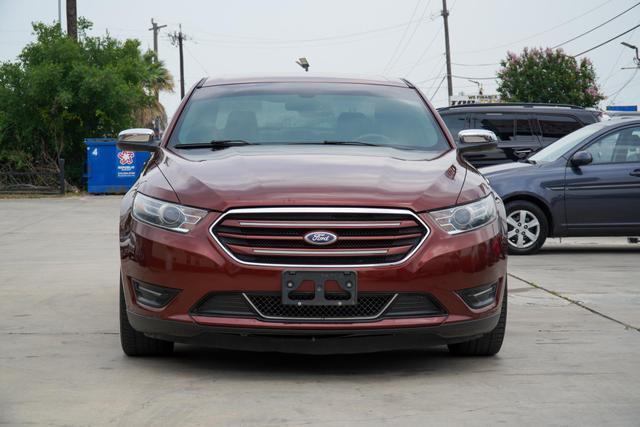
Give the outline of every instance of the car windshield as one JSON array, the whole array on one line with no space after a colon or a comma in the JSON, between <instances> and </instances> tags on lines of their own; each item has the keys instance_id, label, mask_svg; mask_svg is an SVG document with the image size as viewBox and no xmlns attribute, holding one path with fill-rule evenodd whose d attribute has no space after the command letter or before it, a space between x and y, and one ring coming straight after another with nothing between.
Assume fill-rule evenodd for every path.
<instances>
[{"instance_id":1,"label":"car windshield","mask_svg":"<svg viewBox=\"0 0 640 427\"><path fill-rule=\"evenodd\" d=\"M257 83L224 85L199 88L195 91L180 118L168 145L193 148L193 144L210 144L214 142L239 141L254 144L311 144L316 143L374 145L441 152L451 149L441 129L430 111L414 89L394 86L338 83Z\"/></svg>"},{"instance_id":2,"label":"car windshield","mask_svg":"<svg viewBox=\"0 0 640 427\"><path fill-rule=\"evenodd\" d=\"M558 159L578 145L591 135L602 129L602 127L606 126L606 123L595 123L579 129L559 139L530 157L528 159L537 163L543 163L552 162Z\"/></svg>"}]
</instances>

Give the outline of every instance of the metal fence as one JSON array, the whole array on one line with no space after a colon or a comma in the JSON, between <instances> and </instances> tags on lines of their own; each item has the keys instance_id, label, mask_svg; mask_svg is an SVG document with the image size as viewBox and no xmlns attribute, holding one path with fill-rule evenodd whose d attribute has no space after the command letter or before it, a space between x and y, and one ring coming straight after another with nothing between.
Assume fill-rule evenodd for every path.
<instances>
[{"instance_id":1,"label":"metal fence","mask_svg":"<svg viewBox=\"0 0 640 427\"><path fill-rule=\"evenodd\" d=\"M63 158L58 161L58 169L50 168L37 168L28 172L21 172L0 170L0 194L65 194L65 162Z\"/></svg>"}]
</instances>

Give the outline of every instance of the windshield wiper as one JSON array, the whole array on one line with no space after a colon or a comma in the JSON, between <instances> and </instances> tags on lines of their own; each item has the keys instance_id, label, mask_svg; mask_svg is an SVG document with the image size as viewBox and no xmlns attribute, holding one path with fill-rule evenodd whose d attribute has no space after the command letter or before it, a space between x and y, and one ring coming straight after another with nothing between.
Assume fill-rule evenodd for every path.
<instances>
[{"instance_id":1,"label":"windshield wiper","mask_svg":"<svg viewBox=\"0 0 640 427\"><path fill-rule=\"evenodd\" d=\"M382 145L366 142L360 141L338 140L325 140L321 143L329 145L351 145L370 146L374 146L378 147Z\"/></svg>"},{"instance_id":2,"label":"windshield wiper","mask_svg":"<svg viewBox=\"0 0 640 427\"><path fill-rule=\"evenodd\" d=\"M206 143L185 143L177 144L173 146L174 148L185 149L212 148L214 149L231 147L236 146L254 145L257 143L252 143L244 140L236 139L228 139L226 140L213 140Z\"/></svg>"}]
</instances>

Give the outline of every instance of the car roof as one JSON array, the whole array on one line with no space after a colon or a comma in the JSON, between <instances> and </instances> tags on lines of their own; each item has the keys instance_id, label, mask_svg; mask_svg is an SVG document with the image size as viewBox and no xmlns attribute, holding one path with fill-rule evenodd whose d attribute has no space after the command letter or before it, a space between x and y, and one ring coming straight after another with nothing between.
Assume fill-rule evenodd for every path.
<instances>
[{"instance_id":1,"label":"car roof","mask_svg":"<svg viewBox=\"0 0 640 427\"><path fill-rule=\"evenodd\" d=\"M588 127L597 128L598 130L589 137L603 134L609 132L613 128L622 128L635 125L640 126L640 118L617 117L617 118L608 120L600 121L586 125L585 128Z\"/></svg>"},{"instance_id":2,"label":"car roof","mask_svg":"<svg viewBox=\"0 0 640 427\"><path fill-rule=\"evenodd\" d=\"M622 116L617 116L617 117L601 122L597 122L602 124L605 128L618 126L635 125L640 125L640 117Z\"/></svg>"},{"instance_id":3,"label":"car roof","mask_svg":"<svg viewBox=\"0 0 640 427\"><path fill-rule=\"evenodd\" d=\"M592 114L596 114L600 111L593 109L588 109L579 106L568 104L527 103L487 103L483 104L464 104L438 108L439 113L468 112L475 112L479 111L492 112L535 112L552 112L554 113L570 111L576 113L586 112Z\"/></svg>"},{"instance_id":4,"label":"car roof","mask_svg":"<svg viewBox=\"0 0 640 427\"><path fill-rule=\"evenodd\" d=\"M292 75L281 74L277 75L240 75L208 77L201 80L198 86L203 87L222 85L259 83L343 83L358 84L379 85L405 87L413 87L410 83L403 79L380 76L352 75L328 74L302 74Z\"/></svg>"},{"instance_id":5,"label":"car roof","mask_svg":"<svg viewBox=\"0 0 640 427\"><path fill-rule=\"evenodd\" d=\"M625 111L611 110L607 110L606 113L612 117L618 117L622 116L627 117L636 117L640 116L640 111Z\"/></svg>"}]
</instances>

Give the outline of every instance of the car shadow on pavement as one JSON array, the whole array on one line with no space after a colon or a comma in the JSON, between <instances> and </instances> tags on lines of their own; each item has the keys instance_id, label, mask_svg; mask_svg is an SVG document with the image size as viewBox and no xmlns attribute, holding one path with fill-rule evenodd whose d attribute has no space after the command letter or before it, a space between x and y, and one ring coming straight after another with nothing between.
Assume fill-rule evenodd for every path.
<instances>
[{"instance_id":1,"label":"car shadow on pavement","mask_svg":"<svg viewBox=\"0 0 640 427\"><path fill-rule=\"evenodd\" d=\"M207 371L225 376L235 376L251 378L262 375L271 377L275 375L283 377L310 376L351 376L376 374L381 375L409 375L435 373L459 372L467 366L474 371L488 369L500 363L500 356L471 358L451 355L445 347L423 350L337 355L319 355L252 352L221 350L184 345L178 345L172 357L155 360L159 363L145 363L146 368L166 370Z\"/></svg>"}]
</instances>

